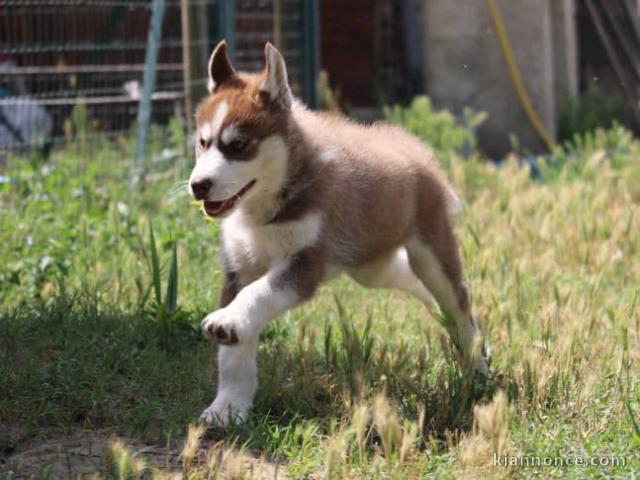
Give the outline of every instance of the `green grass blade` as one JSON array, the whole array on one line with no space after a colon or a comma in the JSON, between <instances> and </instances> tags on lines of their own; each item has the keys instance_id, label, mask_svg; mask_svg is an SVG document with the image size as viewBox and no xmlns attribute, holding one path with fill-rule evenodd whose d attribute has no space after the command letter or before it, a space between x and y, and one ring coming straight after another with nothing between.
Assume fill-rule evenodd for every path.
<instances>
[{"instance_id":1,"label":"green grass blade","mask_svg":"<svg viewBox=\"0 0 640 480\"><path fill-rule=\"evenodd\" d=\"M178 274L177 263L177 242L173 241L173 253L167 285L165 300L165 309L169 312L174 312L177 307Z\"/></svg>"},{"instance_id":2,"label":"green grass blade","mask_svg":"<svg viewBox=\"0 0 640 480\"><path fill-rule=\"evenodd\" d=\"M640 440L640 426L639 426L629 402L627 398L623 398L623 403L626 408L631 425L635 434L636 438Z\"/></svg>"},{"instance_id":3,"label":"green grass blade","mask_svg":"<svg viewBox=\"0 0 640 480\"><path fill-rule=\"evenodd\" d=\"M150 246L152 276L152 280L157 304L162 304L161 283L161 274L160 269L157 248L152 223L150 220L149 224Z\"/></svg>"}]
</instances>

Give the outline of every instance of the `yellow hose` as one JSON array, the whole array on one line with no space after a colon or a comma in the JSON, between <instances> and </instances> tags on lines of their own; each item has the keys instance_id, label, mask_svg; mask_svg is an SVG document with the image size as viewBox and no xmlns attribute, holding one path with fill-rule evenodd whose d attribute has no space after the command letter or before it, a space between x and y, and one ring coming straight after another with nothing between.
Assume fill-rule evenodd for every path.
<instances>
[{"instance_id":1,"label":"yellow hose","mask_svg":"<svg viewBox=\"0 0 640 480\"><path fill-rule=\"evenodd\" d=\"M487 7L491 16L501 49L507 65L509 73L520 103L530 123L538 136L546 145L550 150L554 145L554 140L545 128L542 121L533 107L528 93L523 81L515 59L511 45L498 8L494 0L486 0Z\"/></svg>"}]
</instances>

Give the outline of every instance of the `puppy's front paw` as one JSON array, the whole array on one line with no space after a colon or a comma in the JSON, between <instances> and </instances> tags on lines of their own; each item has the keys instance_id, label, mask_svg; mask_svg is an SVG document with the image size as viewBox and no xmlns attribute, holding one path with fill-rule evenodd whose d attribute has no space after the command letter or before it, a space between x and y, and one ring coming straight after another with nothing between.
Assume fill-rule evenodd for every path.
<instances>
[{"instance_id":1,"label":"puppy's front paw","mask_svg":"<svg viewBox=\"0 0 640 480\"><path fill-rule=\"evenodd\" d=\"M244 335L246 319L226 308L224 308L211 313L205 317L201 323L202 330L207 337L225 345L233 345L239 343Z\"/></svg>"},{"instance_id":2,"label":"puppy's front paw","mask_svg":"<svg viewBox=\"0 0 640 480\"><path fill-rule=\"evenodd\" d=\"M462 371L479 377L489 378L491 374L491 351L486 343L480 343L480 348L476 347L471 351L461 352L457 345L452 342L451 351L461 367Z\"/></svg>"},{"instance_id":3,"label":"puppy's front paw","mask_svg":"<svg viewBox=\"0 0 640 480\"><path fill-rule=\"evenodd\" d=\"M243 423L247 416L250 405L245 402L237 401L224 397L217 397L214 401L208 408L204 410L199 419L200 422L209 425L215 425L223 427L227 427L231 423L239 424Z\"/></svg>"},{"instance_id":4,"label":"puppy's front paw","mask_svg":"<svg viewBox=\"0 0 640 480\"><path fill-rule=\"evenodd\" d=\"M483 344L480 352L476 352L471 362L472 369L475 375L479 377L489 378L491 374L491 368L490 370L491 360L491 353L489 349Z\"/></svg>"}]
</instances>

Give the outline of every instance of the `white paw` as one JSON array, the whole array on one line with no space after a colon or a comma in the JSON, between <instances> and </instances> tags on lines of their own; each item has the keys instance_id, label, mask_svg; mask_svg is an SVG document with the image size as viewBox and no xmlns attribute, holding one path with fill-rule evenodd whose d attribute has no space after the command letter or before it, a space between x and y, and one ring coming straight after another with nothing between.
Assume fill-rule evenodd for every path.
<instances>
[{"instance_id":1,"label":"white paw","mask_svg":"<svg viewBox=\"0 0 640 480\"><path fill-rule=\"evenodd\" d=\"M238 343L246 337L247 324L247 320L246 316L239 314L228 308L223 308L207 315L201 323L201 327L205 335L209 338L226 345L233 345Z\"/></svg>"},{"instance_id":2,"label":"white paw","mask_svg":"<svg viewBox=\"0 0 640 480\"><path fill-rule=\"evenodd\" d=\"M475 351L462 354L458 348L454 345L452 350L456 359L463 370L471 373L478 374L485 377L490 377L491 351L487 344L484 344Z\"/></svg>"},{"instance_id":3,"label":"white paw","mask_svg":"<svg viewBox=\"0 0 640 480\"><path fill-rule=\"evenodd\" d=\"M250 403L223 397L217 397L214 401L208 408L204 410L199 419L201 423L226 427L231 423L240 424L244 422L247 416L250 407Z\"/></svg>"},{"instance_id":4,"label":"white paw","mask_svg":"<svg viewBox=\"0 0 640 480\"><path fill-rule=\"evenodd\" d=\"M491 363L490 350L486 347L482 347L482 350L478 352L474 352L473 358L468 360L463 358L462 365L471 365L471 371L476 374L486 377L490 377L490 361Z\"/></svg>"},{"instance_id":5,"label":"white paw","mask_svg":"<svg viewBox=\"0 0 640 480\"><path fill-rule=\"evenodd\" d=\"M477 357L474 362L473 367L473 371L477 374L487 377L489 377L490 373L490 369L489 365L488 360L483 357Z\"/></svg>"}]
</instances>

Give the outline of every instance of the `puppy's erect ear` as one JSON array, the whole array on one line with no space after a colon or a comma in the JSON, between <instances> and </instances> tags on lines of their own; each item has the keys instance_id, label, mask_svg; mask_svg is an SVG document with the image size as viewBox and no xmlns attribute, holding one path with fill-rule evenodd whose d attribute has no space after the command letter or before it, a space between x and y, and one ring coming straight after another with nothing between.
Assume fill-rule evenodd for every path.
<instances>
[{"instance_id":1,"label":"puppy's erect ear","mask_svg":"<svg viewBox=\"0 0 640 480\"><path fill-rule=\"evenodd\" d=\"M209 78L208 81L208 89L211 94L221 85L234 79L236 75L236 72L231 63L228 57L226 40L223 40L218 43L210 57L208 67Z\"/></svg>"},{"instance_id":2,"label":"puppy's erect ear","mask_svg":"<svg viewBox=\"0 0 640 480\"><path fill-rule=\"evenodd\" d=\"M282 56L275 46L268 41L265 46L266 79L260 87L261 91L266 93L272 102L278 102L287 109L291 108L292 100L292 96L288 81L288 77L284 60Z\"/></svg>"}]
</instances>

